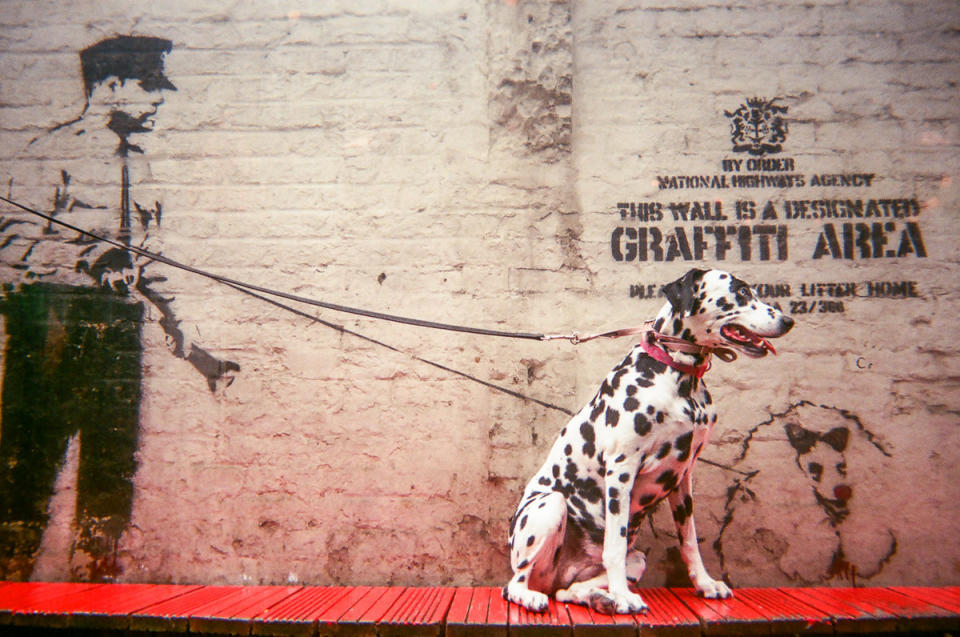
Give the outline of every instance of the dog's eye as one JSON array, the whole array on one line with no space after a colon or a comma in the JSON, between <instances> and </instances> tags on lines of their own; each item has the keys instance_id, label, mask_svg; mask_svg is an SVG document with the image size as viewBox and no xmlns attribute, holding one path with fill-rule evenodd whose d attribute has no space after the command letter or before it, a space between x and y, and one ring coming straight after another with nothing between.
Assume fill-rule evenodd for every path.
<instances>
[{"instance_id":1,"label":"dog's eye","mask_svg":"<svg viewBox=\"0 0 960 637\"><path fill-rule=\"evenodd\" d=\"M736 295L737 301L745 303L751 299L751 290L747 287L742 287L737 290Z\"/></svg>"},{"instance_id":2,"label":"dog's eye","mask_svg":"<svg viewBox=\"0 0 960 637\"><path fill-rule=\"evenodd\" d=\"M816 482L820 482L822 475L823 471L823 467L821 464L814 462L810 462L808 465L808 471L811 476Z\"/></svg>"}]
</instances>

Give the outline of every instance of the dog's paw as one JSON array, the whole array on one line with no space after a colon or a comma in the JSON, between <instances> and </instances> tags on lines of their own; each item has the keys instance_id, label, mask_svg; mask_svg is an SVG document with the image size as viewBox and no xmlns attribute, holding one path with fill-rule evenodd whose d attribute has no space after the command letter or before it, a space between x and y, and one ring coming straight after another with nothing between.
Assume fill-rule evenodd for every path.
<instances>
[{"instance_id":1,"label":"dog's paw","mask_svg":"<svg viewBox=\"0 0 960 637\"><path fill-rule=\"evenodd\" d=\"M698 595L705 598L712 599L726 599L732 597L733 593L727 584L718 580L706 579L697 583L696 588Z\"/></svg>"},{"instance_id":2,"label":"dog's paw","mask_svg":"<svg viewBox=\"0 0 960 637\"><path fill-rule=\"evenodd\" d=\"M598 589L589 596L589 604L595 611L606 614L622 614L645 613L648 611L648 606L639 594L628 591L624 593L612 593L608 591Z\"/></svg>"},{"instance_id":3,"label":"dog's paw","mask_svg":"<svg viewBox=\"0 0 960 637\"><path fill-rule=\"evenodd\" d=\"M503 598L509 601L524 607L533 612L542 612L546 610L549 603L549 599L547 595L541 592L532 590L521 585L512 582L503 589L502 594Z\"/></svg>"}]
</instances>

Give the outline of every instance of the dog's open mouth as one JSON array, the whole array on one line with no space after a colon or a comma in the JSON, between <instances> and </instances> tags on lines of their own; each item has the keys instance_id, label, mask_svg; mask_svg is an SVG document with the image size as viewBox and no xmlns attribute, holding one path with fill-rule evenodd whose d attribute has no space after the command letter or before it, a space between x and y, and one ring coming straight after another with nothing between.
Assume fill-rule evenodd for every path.
<instances>
[{"instance_id":1,"label":"dog's open mouth","mask_svg":"<svg viewBox=\"0 0 960 637\"><path fill-rule=\"evenodd\" d=\"M748 355L754 357L763 357L769 352L776 354L776 350L769 341L753 332L737 324L726 324L721 329L721 335L729 342L737 346Z\"/></svg>"}]
</instances>

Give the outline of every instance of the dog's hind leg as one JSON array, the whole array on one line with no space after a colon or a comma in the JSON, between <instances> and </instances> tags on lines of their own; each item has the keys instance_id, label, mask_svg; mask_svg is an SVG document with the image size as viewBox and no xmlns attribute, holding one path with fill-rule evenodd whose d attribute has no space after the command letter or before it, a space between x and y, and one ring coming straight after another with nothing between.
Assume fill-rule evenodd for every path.
<instances>
[{"instance_id":1,"label":"dog's hind leg","mask_svg":"<svg viewBox=\"0 0 960 637\"><path fill-rule=\"evenodd\" d=\"M583 581L575 582L565 589L557 591L555 595L556 601L586 605L601 613L612 614L618 612L616 599L608 593L608 579L605 572L595 577ZM639 551L630 551L627 555L625 568L629 582L638 582L645 570L646 565L645 554ZM644 613L647 609L646 604L640 604L633 612Z\"/></svg>"},{"instance_id":2,"label":"dog's hind leg","mask_svg":"<svg viewBox=\"0 0 960 637\"><path fill-rule=\"evenodd\" d=\"M548 597L556 577L557 567L566 531L567 512L565 499L560 492L537 492L529 495L521 504L512 521L510 538L511 562L514 575L503 591L506 599L534 611L544 611L548 606Z\"/></svg>"}]
</instances>

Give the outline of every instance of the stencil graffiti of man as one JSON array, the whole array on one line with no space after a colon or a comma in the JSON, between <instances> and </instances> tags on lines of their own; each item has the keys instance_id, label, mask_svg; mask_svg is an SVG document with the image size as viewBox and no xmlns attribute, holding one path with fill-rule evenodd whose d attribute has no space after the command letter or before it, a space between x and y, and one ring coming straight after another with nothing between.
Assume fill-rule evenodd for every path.
<instances>
[{"instance_id":1,"label":"stencil graffiti of man","mask_svg":"<svg viewBox=\"0 0 960 637\"><path fill-rule=\"evenodd\" d=\"M0 218L0 281L4 285L0 308L6 337L0 443L0 578L28 578L48 519L47 505L69 442L79 444L74 555L87 571L73 576L106 580L119 572L115 557L118 539L129 523L137 449L141 372L140 328L146 303L155 309L171 352L199 370L211 390L232 380L237 364L216 359L186 334L175 312L176 299L162 274L150 272L146 260L121 249L23 213L5 211ZM151 183L146 143L167 91L177 90L164 73L164 56L172 50L171 41L147 36L117 36L94 44L79 53L85 102L79 117L55 126L29 144L15 162L21 174L7 177L8 197L43 210L50 215L125 244L156 250L150 234L162 221L163 210Z\"/></svg>"}]
</instances>

